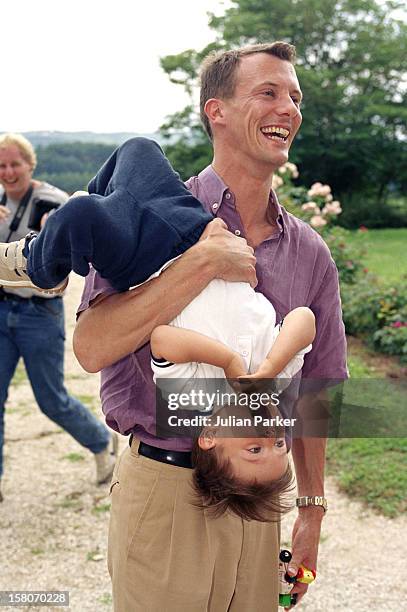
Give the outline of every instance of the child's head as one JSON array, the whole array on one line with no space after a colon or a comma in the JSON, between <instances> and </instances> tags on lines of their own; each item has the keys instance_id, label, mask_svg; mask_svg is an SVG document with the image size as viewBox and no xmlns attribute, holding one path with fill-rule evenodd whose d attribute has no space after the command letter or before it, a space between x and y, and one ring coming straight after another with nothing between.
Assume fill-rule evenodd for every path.
<instances>
[{"instance_id":1,"label":"child's head","mask_svg":"<svg viewBox=\"0 0 407 612\"><path fill-rule=\"evenodd\" d=\"M281 515L291 510L293 506L286 494L293 489L293 477L287 454L285 439L281 437L243 437L224 437L215 430L210 428L204 430L194 444L192 453L194 468L194 475L193 479L195 492L198 499L197 505L210 510L214 516L220 516L228 510L244 519L270 522L280 520Z\"/></svg>"}]
</instances>

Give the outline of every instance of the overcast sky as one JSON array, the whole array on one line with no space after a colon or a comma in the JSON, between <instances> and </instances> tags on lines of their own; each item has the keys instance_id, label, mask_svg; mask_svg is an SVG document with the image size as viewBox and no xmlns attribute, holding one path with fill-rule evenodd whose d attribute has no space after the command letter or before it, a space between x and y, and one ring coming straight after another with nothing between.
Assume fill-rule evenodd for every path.
<instances>
[{"instance_id":1,"label":"overcast sky","mask_svg":"<svg viewBox=\"0 0 407 612\"><path fill-rule=\"evenodd\" d=\"M182 87L172 84L159 66L159 56L178 53L189 48L200 49L215 39L208 27L207 11L222 14L230 0L16 0L3 1L0 13L1 19L0 55L2 68L0 131L21 131L44 130L114 132L118 131L155 132L167 115L183 108L188 100Z\"/></svg>"},{"instance_id":2,"label":"overcast sky","mask_svg":"<svg viewBox=\"0 0 407 612\"><path fill-rule=\"evenodd\" d=\"M225 5L218 0L36 0L4 1L1 10L1 52L2 74L0 131L20 131L43 130L116 132L121 131L154 132L167 115L183 108L187 100L182 87L171 84L159 65L159 57L180 52L190 48L200 49L215 38L208 27L207 10L222 14Z\"/></svg>"}]
</instances>

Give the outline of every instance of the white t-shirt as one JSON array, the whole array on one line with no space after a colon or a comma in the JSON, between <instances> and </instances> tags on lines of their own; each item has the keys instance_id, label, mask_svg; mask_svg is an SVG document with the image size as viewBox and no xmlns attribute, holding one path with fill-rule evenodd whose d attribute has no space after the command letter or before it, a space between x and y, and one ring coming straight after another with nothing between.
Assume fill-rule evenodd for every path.
<instances>
[{"instance_id":1,"label":"white t-shirt","mask_svg":"<svg viewBox=\"0 0 407 612\"><path fill-rule=\"evenodd\" d=\"M248 283L238 282L228 282L221 279L214 279L207 286L169 325L198 332L217 340L239 353L245 362L248 373L255 373L268 354L280 331L280 325L276 325L276 310L263 294L254 291ZM191 363L173 364L152 359L152 367L155 381L159 378L178 378L182 379L199 378L224 378L224 371L220 368L204 363ZM278 377L290 379L303 367L304 355L313 348L309 345L294 357Z\"/></svg>"}]
</instances>

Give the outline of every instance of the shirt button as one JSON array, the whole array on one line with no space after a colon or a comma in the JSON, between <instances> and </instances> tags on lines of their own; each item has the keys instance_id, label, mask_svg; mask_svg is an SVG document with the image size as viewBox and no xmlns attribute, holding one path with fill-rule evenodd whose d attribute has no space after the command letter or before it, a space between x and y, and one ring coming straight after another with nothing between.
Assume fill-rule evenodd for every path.
<instances>
[{"instance_id":1,"label":"shirt button","mask_svg":"<svg viewBox=\"0 0 407 612\"><path fill-rule=\"evenodd\" d=\"M231 198L231 194L228 192L225 197L227 198L225 199L230 199Z\"/></svg>"},{"instance_id":2,"label":"shirt button","mask_svg":"<svg viewBox=\"0 0 407 612\"><path fill-rule=\"evenodd\" d=\"M215 211L219 206L219 205L216 201L212 206L212 207Z\"/></svg>"},{"instance_id":3,"label":"shirt button","mask_svg":"<svg viewBox=\"0 0 407 612\"><path fill-rule=\"evenodd\" d=\"M240 236L241 234L240 230L235 230L235 232L234 232L236 236Z\"/></svg>"},{"instance_id":4,"label":"shirt button","mask_svg":"<svg viewBox=\"0 0 407 612\"><path fill-rule=\"evenodd\" d=\"M242 350L241 354L243 355L241 356L247 357L249 354L248 350Z\"/></svg>"}]
</instances>

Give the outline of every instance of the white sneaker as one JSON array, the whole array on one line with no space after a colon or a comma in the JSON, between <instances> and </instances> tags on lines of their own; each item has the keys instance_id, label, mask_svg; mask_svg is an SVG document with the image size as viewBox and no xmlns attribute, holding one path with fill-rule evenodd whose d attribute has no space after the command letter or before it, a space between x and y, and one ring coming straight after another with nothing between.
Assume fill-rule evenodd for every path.
<instances>
[{"instance_id":1,"label":"white sneaker","mask_svg":"<svg viewBox=\"0 0 407 612\"><path fill-rule=\"evenodd\" d=\"M26 270L27 266L27 261L23 253L26 242L26 237L20 240L8 243L0 243L0 286L11 287L17 288L17 287L34 289L44 293L56 295L61 294L65 289L68 283L68 277L64 281L55 287L48 289L39 288L33 283L27 274Z\"/></svg>"},{"instance_id":2,"label":"white sneaker","mask_svg":"<svg viewBox=\"0 0 407 612\"><path fill-rule=\"evenodd\" d=\"M113 474L118 452L118 442L119 442L117 434L113 432L107 448L100 452L94 455L96 463L96 483L99 485L109 482Z\"/></svg>"}]
</instances>

